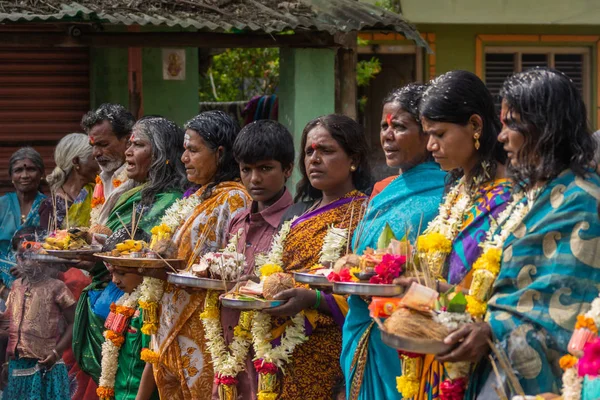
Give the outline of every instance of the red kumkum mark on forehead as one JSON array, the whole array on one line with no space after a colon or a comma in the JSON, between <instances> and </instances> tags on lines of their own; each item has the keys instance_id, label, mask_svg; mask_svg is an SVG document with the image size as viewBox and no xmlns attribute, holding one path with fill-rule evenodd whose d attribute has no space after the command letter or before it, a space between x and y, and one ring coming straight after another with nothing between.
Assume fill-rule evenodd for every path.
<instances>
[{"instance_id":1,"label":"red kumkum mark on forehead","mask_svg":"<svg viewBox=\"0 0 600 400\"><path fill-rule=\"evenodd\" d=\"M386 121L388 126L391 126L392 116L392 114L387 114L386 117Z\"/></svg>"},{"instance_id":2,"label":"red kumkum mark on forehead","mask_svg":"<svg viewBox=\"0 0 600 400\"><path fill-rule=\"evenodd\" d=\"M92 146L95 144L95 141L93 137L91 137L90 136L89 141Z\"/></svg>"},{"instance_id":3,"label":"red kumkum mark on forehead","mask_svg":"<svg viewBox=\"0 0 600 400\"><path fill-rule=\"evenodd\" d=\"M314 142L311 144L312 149L315 150L318 148L318 144Z\"/></svg>"}]
</instances>

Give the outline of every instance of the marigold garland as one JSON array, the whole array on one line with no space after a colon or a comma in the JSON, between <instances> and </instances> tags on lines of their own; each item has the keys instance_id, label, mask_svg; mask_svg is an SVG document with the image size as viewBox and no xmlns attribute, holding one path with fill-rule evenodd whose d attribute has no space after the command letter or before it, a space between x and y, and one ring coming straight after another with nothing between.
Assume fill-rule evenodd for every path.
<instances>
[{"instance_id":1,"label":"marigold garland","mask_svg":"<svg viewBox=\"0 0 600 400\"><path fill-rule=\"evenodd\" d=\"M102 345L101 374L96 392L100 400L110 400L114 398L114 388L116 376L118 368L118 360L120 348L124 342L124 338L123 334L129 323L129 318L134 315L140 295L140 288L139 286L130 294L126 293L119 298L116 303L110 304L111 314L106 320L107 329L104 333L105 340Z\"/></svg>"},{"instance_id":2,"label":"marigold garland","mask_svg":"<svg viewBox=\"0 0 600 400\"><path fill-rule=\"evenodd\" d=\"M145 362L148 363L153 364L157 364L159 361L159 355L155 352L151 350L148 348L143 348L141 352L140 359Z\"/></svg>"},{"instance_id":3,"label":"marigold garland","mask_svg":"<svg viewBox=\"0 0 600 400\"><path fill-rule=\"evenodd\" d=\"M587 329L595 334L599 333L598 332L598 328L597 328L593 319L585 316L586 315L578 315L577 317L577 321L575 325L575 329Z\"/></svg>"},{"instance_id":4,"label":"marigold garland","mask_svg":"<svg viewBox=\"0 0 600 400\"><path fill-rule=\"evenodd\" d=\"M564 370L565 371L570 368L574 367L577 363L578 359L572 355L568 354L562 357L559 361L560 368Z\"/></svg>"}]
</instances>

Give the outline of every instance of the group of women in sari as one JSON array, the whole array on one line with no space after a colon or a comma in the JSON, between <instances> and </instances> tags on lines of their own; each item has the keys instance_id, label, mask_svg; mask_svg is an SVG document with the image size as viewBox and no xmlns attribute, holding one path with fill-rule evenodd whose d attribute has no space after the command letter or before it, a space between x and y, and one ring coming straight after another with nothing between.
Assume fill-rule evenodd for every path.
<instances>
[{"instance_id":1,"label":"group of women in sari","mask_svg":"<svg viewBox=\"0 0 600 400\"><path fill-rule=\"evenodd\" d=\"M411 84L393 91L383 103L380 139L388 166L398 168L400 173L372 186L366 139L360 125L348 117L330 114L310 121L301 135L299 168L301 176L294 204L282 218L281 268L290 273L319 263L328 231L332 226L348 232L348 248L358 254L376 246L380 232L388 225L396 237L416 242L420 233L434 231L446 222L439 210L462 207L449 234L453 246L443 269L435 271L439 293L456 286L467 289L473 279L473 266L482 255L485 242L501 236L499 271L488 302L479 316L445 338L452 349L445 354L422 356L419 390L414 399L437 399L447 374L443 363L467 361L473 363L465 398L489 399L499 381L488 360L490 339L504 350L526 394L559 393L560 387L559 356L564 354L577 316L598 296L600 241L598 206L600 183L594 159L595 144L588 129L585 108L580 92L564 74L550 69L536 69L508 78L501 91L502 111L499 116L490 93L478 76L465 71L450 71L425 85ZM167 227L179 257L189 263L201 255L225 248L230 238L230 222L251 205L252 198L240 180L240 171L232 151L240 126L223 112L205 112L188 121L184 130L163 117L143 117L134 126L125 158L129 189L118 200L105 223L117 237L134 225L131 215L141 216L135 225L147 234L155 227ZM286 303L270 310L272 346L280 346L289 327L303 317L303 340L291 349L284 368L277 371L277 388L273 393L238 392L238 399L323 399L343 397L350 399L401 399L395 379L403 374L399 353L382 342L378 327L369 316L369 299L354 295L347 297L316 291L299 285L276 296ZM158 325L151 342L158 359L146 364L120 357L118 362L131 367L129 375L118 376L130 399L220 399L201 316L206 306L207 292L164 283L158 309ZM73 351L79 367L97 383L100 377L104 323L112 304L124 294L109 279L110 272L102 264L90 261L79 266L88 268L92 283L79 296L73 335ZM67 207L85 207L93 179L58 174L55 192L62 193ZM408 288L413 278L399 277L394 283ZM80 155L74 169L86 169L85 158ZM165 280L164 272L137 271ZM70 211L65 208L57 222L63 225ZM26 199L34 199L32 188Z\"/></svg>"}]
</instances>

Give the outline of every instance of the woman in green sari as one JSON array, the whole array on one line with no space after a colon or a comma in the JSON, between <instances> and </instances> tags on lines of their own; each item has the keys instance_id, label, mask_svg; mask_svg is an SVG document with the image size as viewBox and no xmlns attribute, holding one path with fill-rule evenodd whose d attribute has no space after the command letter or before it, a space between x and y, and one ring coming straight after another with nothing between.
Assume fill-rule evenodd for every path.
<instances>
[{"instance_id":1,"label":"woman in green sari","mask_svg":"<svg viewBox=\"0 0 600 400\"><path fill-rule=\"evenodd\" d=\"M165 211L176 199L180 198L187 182L183 165L180 161L183 147L184 133L176 124L162 117L144 117L134 125L129 147L126 152L126 169L128 178L137 184L123 194L113 209L107 221L107 225L113 232L122 228L120 218L125 225L131 225L133 208L140 217L138 228L147 233L153 226L157 225ZM83 370L90 374L97 383L101 372L101 348L103 341L104 322L109 312L110 304L119 299L124 293L112 283L109 283L110 275L102 263L95 263L91 269L92 284L83 291L77 307L73 337L73 348L77 360ZM141 365L136 364L129 374L140 377L145 364L139 360ZM130 380L130 384L139 384L139 380Z\"/></svg>"}]
</instances>

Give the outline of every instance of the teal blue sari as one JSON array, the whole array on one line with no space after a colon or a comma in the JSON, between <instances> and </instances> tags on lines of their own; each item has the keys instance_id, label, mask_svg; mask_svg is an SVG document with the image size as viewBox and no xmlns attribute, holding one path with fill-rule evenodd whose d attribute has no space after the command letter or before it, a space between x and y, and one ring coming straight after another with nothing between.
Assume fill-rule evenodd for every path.
<instances>
[{"instance_id":1,"label":"teal blue sari","mask_svg":"<svg viewBox=\"0 0 600 400\"><path fill-rule=\"evenodd\" d=\"M10 192L0 198L0 280L10 288L15 279L9 272L12 265L11 262L15 261L11 243L13 235L21 228L25 226L39 226L40 222L39 209L42 202L46 196L38 192L30 210L23 224L21 224L21 211L18 198L16 192ZM9 262L3 262L4 259Z\"/></svg>"},{"instance_id":2,"label":"teal blue sari","mask_svg":"<svg viewBox=\"0 0 600 400\"><path fill-rule=\"evenodd\" d=\"M508 237L504 244L501 268L492 297L489 302L487 319L492 329L494 337L507 354L514 370L527 396L548 392L559 393L562 373L558 365L559 358L567 352L567 348L578 314L587 311L590 302L597 297L600 284L600 221L598 213L598 201L600 197L600 177L593 171L585 178L576 177L571 170L566 170L546 186L534 202L521 227ZM488 398L494 377L487 362L481 362L472 380L468 398Z\"/></svg>"},{"instance_id":3,"label":"teal blue sari","mask_svg":"<svg viewBox=\"0 0 600 400\"><path fill-rule=\"evenodd\" d=\"M361 254L367 247L376 248L378 238L387 222L397 238L403 238L408 229L411 242L415 240L420 222L423 230L437 214L439 205L442 200L446 173L441 171L437 163L427 162L414 167L395 179L370 201L369 207L355 234L353 241L356 253ZM396 350L389 347L381 341L379 330L374 324L369 314L368 305L358 296L349 296L349 309L343 329L343 340L341 363L346 382L347 399L353 399L352 393L358 394L357 398L362 400L381 399L391 400L402 398L396 388L396 377L401 375L400 359ZM355 355L362 354L361 367L353 367ZM356 243L360 234L360 243Z\"/></svg>"}]
</instances>

